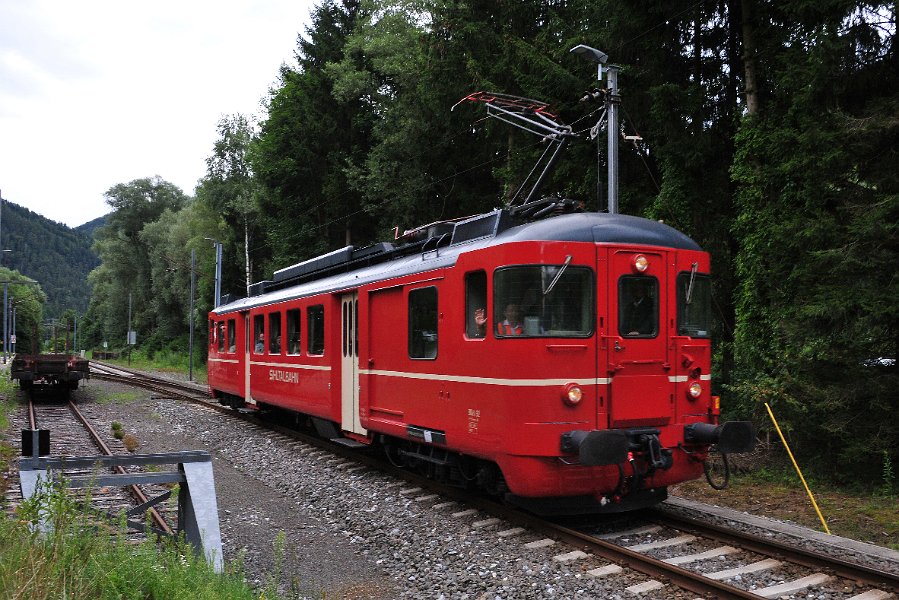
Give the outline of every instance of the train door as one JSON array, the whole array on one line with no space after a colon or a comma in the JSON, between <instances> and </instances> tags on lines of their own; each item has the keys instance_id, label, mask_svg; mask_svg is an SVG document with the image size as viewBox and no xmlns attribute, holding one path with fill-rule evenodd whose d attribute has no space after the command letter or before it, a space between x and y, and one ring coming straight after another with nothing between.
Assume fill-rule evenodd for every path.
<instances>
[{"instance_id":1,"label":"train door","mask_svg":"<svg viewBox=\"0 0 899 600\"><path fill-rule=\"evenodd\" d=\"M358 322L358 293L344 294L341 298L341 409L342 430L364 435L368 432L361 424L359 412L359 395Z\"/></svg>"},{"instance_id":2,"label":"train door","mask_svg":"<svg viewBox=\"0 0 899 600\"><path fill-rule=\"evenodd\" d=\"M610 385L609 426L614 428L657 427L672 422L674 409L673 383L668 379L671 373L667 341L667 314L668 274L666 266L667 253L660 251L611 250L609 258L608 295L609 334L606 340Z\"/></svg>"},{"instance_id":3,"label":"train door","mask_svg":"<svg viewBox=\"0 0 899 600\"><path fill-rule=\"evenodd\" d=\"M253 335L251 329L251 320L248 312L242 312L241 316L244 322L244 347L243 351L244 359L244 367L243 371L244 381L244 399L247 404L255 405L256 403L251 394L251 357L250 353L252 348Z\"/></svg>"}]
</instances>

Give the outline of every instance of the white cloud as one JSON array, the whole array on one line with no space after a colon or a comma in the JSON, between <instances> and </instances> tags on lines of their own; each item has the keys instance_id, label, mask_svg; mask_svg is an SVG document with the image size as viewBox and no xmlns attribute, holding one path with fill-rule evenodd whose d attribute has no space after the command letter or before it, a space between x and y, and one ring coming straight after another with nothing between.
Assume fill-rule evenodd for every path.
<instances>
[{"instance_id":1,"label":"white cloud","mask_svg":"<svg viewBox=\"0 0 899 600\"><path fill-rule=\"evenodd\" d=\"M293 64L297 38L308 23L313 1L266 0L259 2L197 0L144 2L42 0L0 3L0 188L3 198L73 227L108 212L102 193L115 184L157 175L192 194L214 144L216 123L222 116L237 113L261 115L261 102L276 80L281 63Z\"/></svg>"}]
</instances>

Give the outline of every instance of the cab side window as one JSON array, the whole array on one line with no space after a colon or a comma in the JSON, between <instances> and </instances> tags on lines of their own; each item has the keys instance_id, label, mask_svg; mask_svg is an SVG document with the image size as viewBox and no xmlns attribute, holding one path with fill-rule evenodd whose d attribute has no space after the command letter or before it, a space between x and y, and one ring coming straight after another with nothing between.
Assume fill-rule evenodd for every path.
<instances>
[{"instance_id":1,"label":"cab side window","mask_svg":"<svg viewBox=\"0 0 899 600\"><path fill-rule=\"evenodd\" d=\"M485 271L476 271L465 275L465 333L468 338L485 338L487 327L487 317L486 313L487 301L487 277Z\"/></svg>"},{"instance_id":2,"label":"cab side window","mask_svg":"<svg viewBox=\"0 0 899 600\"><path fill-rule=\"evenodd\" d=\"M229 354L236 351L236 323L234 319L229 319L227 329L228 343L227 345Z\"/></svg>"}]
</instances>

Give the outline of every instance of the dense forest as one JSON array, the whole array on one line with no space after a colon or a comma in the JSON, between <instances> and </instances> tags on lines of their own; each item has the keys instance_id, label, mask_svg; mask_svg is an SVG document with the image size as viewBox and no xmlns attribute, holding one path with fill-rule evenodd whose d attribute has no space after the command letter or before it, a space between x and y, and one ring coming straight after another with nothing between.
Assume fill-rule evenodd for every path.
<instances>
[{"instance_id":1,"label":"dense forest","mask_svg":"<svg viewBox=\"0 0 899 600\"><path fill-rule=\"evenodd\" d=\"M837 0L715 0L624 3L557 0L364 0L320 2L298 40L295 64L282 66L260 123L240 114L222 118L206 175L192 197L157 177L115 185L106 194L113 213L96 233L95 249L104 262L90 276L93 292L88 317L91 340L124 340L130 296L133 327L147 349L185 344L191 249L198 255L198 323L212 302L213 239L224 243L223 290L243 294L250 283L270 277L271 271L338 247L393 238L393 230L490 210L508 200L542 151L539 141L486 117L476 105L455 103L471 92L485 90L547 101L579 134L545 190L584 201L587 210L602 210L606 159L589 136L601 106L580 101L598 82L596 67L569 51L580 43L603 50L620 69L621 112L620 211L661 220L686 232L713 254L716 306L716 379L729 417L750 417L766 429L765 402L773 407L804 461L850 479L876 481L899 460L897 345L899 341L899 234L899 62L895 51L896 4Z\"/></svg>"},{"instance_id":2,"label":"dense forest","mask_svg":"<svg viewBox=\"0 0 899 600\"><path fill-rule=\"evenodd\" d=\"M67 309L80 314L87 310L91 292L87 282L87 276L100 262L96 254L91 250L92 238L83 231L73 230L62 224L48 219L12 202L4 201L2 208L2 261L1 265L39 282L41 288L46 297L41 316L45 319L59 319Z\"/></svg>"}]
</instances>

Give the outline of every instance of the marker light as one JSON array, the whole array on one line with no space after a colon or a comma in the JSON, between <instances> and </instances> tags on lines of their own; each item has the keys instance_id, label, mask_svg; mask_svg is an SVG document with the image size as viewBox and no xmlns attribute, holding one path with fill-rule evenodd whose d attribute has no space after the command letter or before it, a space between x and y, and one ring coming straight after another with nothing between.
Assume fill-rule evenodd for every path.
<instances>
[{"instance_id":1,"label":"marker light","mask_svg":"<svg viewBox=\"0 0 899 600\"><path fill-rule=\"evenodd\" d=\"M563 401L570 406L576 406L582 400L583 394L582 389L576 384L572 383L565 386L563 393Z\"/></svg>"},{"instance_id":2,"label":"marker light","mask_svg":"<svg viewBox=\"0 0 899 600\"><path fill-rule=\"evenodd\" d=\"M688 386L687 393L690 398L695 399L699 398L702 393L702 385L698 382L693 382Z\"/></svg>"},{"instance_id":3,"label":"marker light","mask_svg":"<svg viewBox=\"0 0 899 600\"><path fill-rule=\"evenodd\" d=\"M646 271L649 267L649 260L643 255L641 254L634 257L633 264L633 268L638 272L642 273Z\"/></svg>"}]
</instances>

